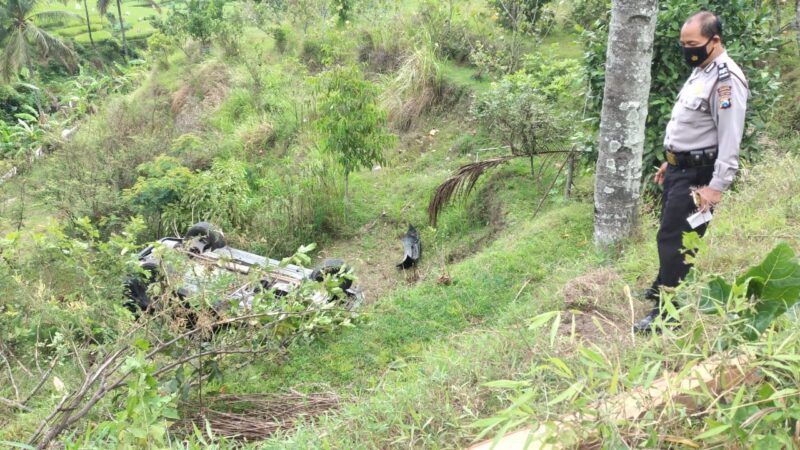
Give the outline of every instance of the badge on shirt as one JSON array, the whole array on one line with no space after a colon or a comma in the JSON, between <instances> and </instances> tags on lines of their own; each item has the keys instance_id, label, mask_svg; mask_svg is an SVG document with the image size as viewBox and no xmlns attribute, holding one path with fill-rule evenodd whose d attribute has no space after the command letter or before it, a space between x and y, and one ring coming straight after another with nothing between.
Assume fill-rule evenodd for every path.
<instances>
[{"instance_id":1,"label":"badge on shirt","mask_svg":"<svg viewBox=\"0 0 800 450\"><path fill-rule=\"evenodd\" d=\"M718 88L718 94L720 102L720 109L727 109L732 106L731 95L731 86L727 85L723 85Z\"/></svg>"}]
</instances>

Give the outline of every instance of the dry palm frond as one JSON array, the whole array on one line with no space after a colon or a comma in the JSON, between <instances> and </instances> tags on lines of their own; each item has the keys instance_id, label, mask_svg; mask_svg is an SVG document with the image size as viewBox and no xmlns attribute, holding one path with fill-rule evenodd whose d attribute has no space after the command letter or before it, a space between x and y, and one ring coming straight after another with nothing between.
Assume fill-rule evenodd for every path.
<instances>
[{"instance_id":1,"label":"dry palm frond","mask_svg":"<svg viewBox=\"0 0 800 450\"><path fill-rule=\"evenodd\" d=\"M492 158L482 161L465 165L458 169L458 171L439 186L433 196L429 204L428 209L429 220L432 225L436 226L437 218L446 205L456 197L460 196L465 197L472 191L479 178L488 170L503 164L513 159L526 156L527 155L512 155L507 156Z\"/></svg>"},{"instance_id":2,"label":"dry palm frond","mask_svg":"<svg viewBox=\"0 0 800 450\"><path fill-rule=\"evenodd\" d=\"M214 397L209 406L196 403L187 404L185 409L190 412L188 416L173 425L174 429L184 432L191 432L193 423L198 429L205 429L207 422L214 434L222 437L250 441L266 439L277 432L291 429L300 421L311 419L339 406L340 399L335 393L329 392L306 394L292 391L284 394L270 395L222 395Z\"/></svg>"}]
</instances>

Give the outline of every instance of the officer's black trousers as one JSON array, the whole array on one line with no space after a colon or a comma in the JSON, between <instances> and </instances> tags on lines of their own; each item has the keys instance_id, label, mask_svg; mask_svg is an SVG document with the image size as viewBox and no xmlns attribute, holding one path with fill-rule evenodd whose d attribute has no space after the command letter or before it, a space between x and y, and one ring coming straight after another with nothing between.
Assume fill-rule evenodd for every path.
<instances>
[{"instance_id":1,"label":"officer's black trousers","mask_svg":"<svg viewBox=\"0 0 800 450\"><path fill-rule=\"evenodd\" d=\"M711 180L713 173L713 165L681 169L669 164L665 176L661 220L660 226L657 236L657 242L660 265L658 275L648 295L652 299L658 300L659 286L670 287L678 286L681 281L688 273L691 266L685 262L685 255L681 252L684 233L694 231L703 236L707 227L707 223L693 230L686 219L697 210L690 193L690 187L705 187Z\"/></svg>"}]
</instances>

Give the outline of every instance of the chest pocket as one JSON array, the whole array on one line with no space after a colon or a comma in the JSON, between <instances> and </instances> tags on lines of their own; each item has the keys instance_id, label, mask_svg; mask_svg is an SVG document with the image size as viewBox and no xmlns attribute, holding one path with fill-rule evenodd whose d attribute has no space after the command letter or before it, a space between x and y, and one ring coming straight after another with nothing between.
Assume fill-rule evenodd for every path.
<instances>
[{"instance_id":1,"label":"chest pocket","mask_svg":"<svg viewBox=\"0 0 800 450\"><path fill-rule=\"evenodd\" d=\"M695 96L682 96L679 100L680 107L676 109L676 120L680 122L691 123L704 119L711 119L709 104L707 100L701 97Z\"/></svg>"}]
</instances>

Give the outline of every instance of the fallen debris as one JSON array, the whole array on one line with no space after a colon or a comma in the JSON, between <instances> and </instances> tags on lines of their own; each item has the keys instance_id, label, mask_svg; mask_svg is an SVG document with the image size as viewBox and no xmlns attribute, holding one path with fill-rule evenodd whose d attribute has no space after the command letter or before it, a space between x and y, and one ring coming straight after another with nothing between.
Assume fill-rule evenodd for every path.
<instances>
[{"instance_id":1,"label":"fallen debris","mask_svg":"<svg viewBox=\"0 0 800 450\"><path fill-rule=\"evenodd\" d=\"M206 422L214 434L221 437L251 441L265 440L278 431L290 430L299 422L315 418L328 411L339 407L340 399L334 392L307 394L292 391L286 394L264 395L260 394L250 395L219 395L210 399L206 397L203 402L197 401L186 404L182 410L189 415L172 425L173 430L185 433L191 433L193 425L200 429L206 429Z\"/></svg>"},{"instance_id":2,"label":"fallen debris","mask_svg":"<svg viewBox=\"0 0 800 450\"><path fill-rule=\"evenodd\" d=\"M406 270L416 265L421 256L421 244L419 234L415 227L409 223L408 231L401 239L404 249L404 256L402 261L396 265L398 268Z\"/></svg>"},{"instance_id":3,"label":"fallen debris","mask_svg":"<svg viewBox=\"0 0 800 450\"><path fill-rule=\"evenodd\" d=\"M661 408L669 404L681 404L691 408L697 408L695 393L700 393L706 389L715 394L739 385L750 385L761 379L754 367L748 365L750 358L745 356L724 360L717 356L678 373L668 374L656 381L647 389L641 388L620 394L606 401L596 402L591 409L598 411L595 418L585 415L573 414L553 423L542 423L535 428L530 426L508 434L498 440L490 439L472 446L469 450L488 450L492 449L515 450L537 450L566 448L558 442L558 432L565 427L578 426L583 422L601 417L605 420L616 421L634 421L649 411ZM680 375L685 372L685 377Z\"/></svg>"}]
</instances>

